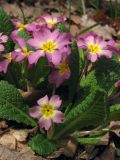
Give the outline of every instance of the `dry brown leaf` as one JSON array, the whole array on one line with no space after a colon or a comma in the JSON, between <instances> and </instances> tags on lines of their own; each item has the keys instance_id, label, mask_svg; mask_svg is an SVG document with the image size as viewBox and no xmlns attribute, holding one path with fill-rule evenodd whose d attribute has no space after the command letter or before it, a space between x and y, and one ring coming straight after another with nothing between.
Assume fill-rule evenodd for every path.
<instances>
[{"instance_id":1,"label":"dry brown leaf","mask_svg":"<svg viewBox=\"0 0 120 160\"><path fill-rule=\"evenodd\" d=\"M77 142L76 142L73 140L69 140L67 144L67 150L72 154L70 155L74 155L76 152L77 146Z\"/></svg>"},{"instance_id":2,"label":"dry brown leaf","mask_svg":"<svg viewBox=\"0 0 120 160\"><path fill-rule=\"evenodd\" d=\"M38 90L33 90L27 91L23 91L19 89L20 94L21 94L27 103L33 105L31 104L35 104L35 103L38 99L40 97L40 93L42 93Z\"/></svg>"},{"instance_id":3,"label":"dry brown leaf","mask_svg":"<svg viewBox=\"0 0 120 160\"><path fill-rule=\"evenodd\" d=\"M13 151L4 146L0 145L0 160L46 160L44 158L35 156L33 151L28 147L24 149L20 152Z\"/></svg>"},{"instance_id":4,"label":"dry brown leaf","mask_svg":"<svg viewBox=\"0 0 120 160\"><path fill-rule=\"evenodd\" d=\"M76 24L80 24L81 23L80 18L80 16L76 15L71 15L71 20Z\"/></svg>"},{"instance_id":5,"label":"dry brown leaf","mask_svg":"<svg viewBox=\"0 0 120 160\"><path fill-rule=\"evenodd\" d=\"M77 148L78 145L77 142L71 139L72 140L64 140L60 142L61 148L63 148L63 153L62 154L68 157L73 157L75 155Z\"/></svg>"},{"instance_id":6,"label":"dry brown leaf","mask_svg":"<svg viewBox=\"0 0 120 160\"><path fill-rule=\"evenodd\" d=\"M9 15L14 16L15 16L15 17L19 15L20 17L21 13L20 9L19 9L17 4L16 3L12 4L4 3L0 6L4 8L4 9Z\"/></svg>"},{"instance_id":7,"label":"dry brown leaf","mask_svg":"<svg viewBox=\"0 0 120 160\"><path fill-rule=\"evenodd\" d=\"M60 148L60 149L56 151L51 155L46 157L49 159L53 159L54 157L54 159L60 157L64 152L64 148Z\"/></svg>"},{"instance_id":8,"label":"dry brown leaf","mask_svg":"<svg viewBox=\"0 0 120 160\"><path fill-rule=\"evenodd\" d=\"M105 12L105 10L98 10L100 11L96 11L92 17L90 18L92 18L97 22L103 22L105 24L110 24L111 21L110 16L109 18Z\"/></svg>"},{"instance_id":9,"label":"dry brown leaf","mask_svg":"<svg viewBox=\"0 0 120 160\"><path fill-rule=\"evenodd\" d=\"M10 132L10 134L14 136L15 137L17 141L22 142L26 141L27 136L28 138L29 130L27 129L21 129L17 130L15 129L11 129Z\"/></svg>"},{"instance_id":10,"label":"dry brown leaf","mask_svg":"<svg viewBox=\"0 0 120 160\"><path fill-rule=\"evenodd\" d=\"M21 142L17 141L16 151L20 151L19 152L28 146L26 143Z\"/></svg>"},{"instance_id":11,"label":"dry brown leaf","mask_svg":"<svg viewBox=\"0 0 120 160\"><path fill-rule=\"evenodd\" d=\"M119 137L120 137L120 121L111 121L110 123L109 130L114 133Z\"/></svg>"},{"instance_id":12,"label":"dry brown leaf","mask_svg":"<svg viewBox=\"0 0 120 160\"><path fill-rule=\"evenodd\" d=\"M111 27L107 25L101 26L103 25L97 25L97 26L93 28L90 30L88 31L93 31L104 38L105 39L112 39L112 35L116 35L116 33L114 29L114 28ZM85 15L81 17L81 25L83 28L87 28L97 23L92 19L87 16L89 15Z\"/></svg>"},{"instance_id":13,"label":"dry brown leaf","mask_svg":"<svg viewBox=\"0 0 120 160\"><path fill-rule=\"evenodd\" d=\"M105 133L107 134L103 135L99 143L97 144L100 145L108 145L109 141L109 137L110 139L109 134L110 133Z\"/></svg>"},{"instance_id":14,"label":"dry brown leaf","mask_svg":"<svg viewBox=\"0 0 120 160\"><path fill-rule=\"evenodd\" d=\"M8 127L7 122L3 120L4 121L0 121L0 129L4 129Z\"/></svg>"},{"instance_id":15,"label":"dry brown leaf","mask_svg":"<svg viewBox=\"0 0 120 160\"><path fill-rule=\"evenodd\" d=\"M94 157L98 154L99 150L98 148L95 148L95 146L89 145L85 145L85 148L88 159L87 157L88 160L90 159L94 159Z\"/></svg>"},{"instance_id":16,"label":"dry brown leaf","mask_svg":"<svg viewBox=\"0 0 120 160\"><path fill-rule=\"evenodd\" d=\"M75 25L71 25L70 28L70 33L73 34L71 35L75 37L78 33L79 35L80 29Z\"/></svg>"},{"instance_id":17,"label":"dry brown leaf","mask_svg":"<svg viewBox=\"0 0 120 160\"><path fill-rule=\"evenodd\" d=\"M8 133L7 133L3 135L2 136L0 139L0 144L1 144L7 147L7 148L15 150L16 146L16 141L15 137Z\"/></svg>"}]
</instances>

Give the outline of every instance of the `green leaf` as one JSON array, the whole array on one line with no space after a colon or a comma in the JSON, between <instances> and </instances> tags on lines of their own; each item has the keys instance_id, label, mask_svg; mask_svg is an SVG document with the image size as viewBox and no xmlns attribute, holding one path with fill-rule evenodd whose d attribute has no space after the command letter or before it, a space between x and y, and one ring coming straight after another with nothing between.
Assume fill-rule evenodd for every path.
<instances>
[{"instance_id":1,"label":"green leaf","mask_svg":"<svg viewBox=\"0 0 120 160\"><path fill-rule=\"evenodd\" d=\"M82 78L80 81L80 87L77 93L76 100L75 104L79 104L84 100L85 100L86 97L94 90L98 90L99 89L100 90L101 89L99 85L98 84L95 73L95 71L91 71L87 76Z\"/></svg>"},{"instance_id":2,"label":"green leaf","mask_svg":"<svg viewBox=\"0 0 120 160\"><path fill-rule=\"evenodd\" d=\"M60 32L68 32L68 30L62 23L58 23L57 28L58 28Z\"/></svg>"},{"instance_id":3,"label":"green leaf","mask_svg":"<svg viewBox=\"0 0 120 160\"><path fill-rule=\"evenodd\" d=\"M28 40L30 38L30 34L29 36L24 30L22 30L18 32L18 36L26 40Z\"/></svg>"},{"instance_id":4,"label":"green leaf","mask_svg":"<svg viewBox=\"0 0 120 160\"><path fill-rule=\"evenodd\" d=\"M18 91L14 86L9 84L5 81L0 81L0 118L6 119L7 120L11 120L15 121L19 123L23 123L31 126L35 126L36 124L36 122L31 118L30 117L28 111L29 113L29 107L25 104L24 100Z\"/></svg>"},{"instance_id":5,"label":"green leaf","mask_svg":"<svg viewBox=\"0 0 120 160\"><path fill-rule=\"evenodd\" d=\"M77 130L80 130L87 127L94 127L102 123L103 123L104 120L106 115L106 108L105 110L106 104L105 93L101 90L93 90L82 102L71 110L67 115L63 123L56 129L53 137L54 139L58 139L68 134L72 133Z\"/></svg>"},{"instance_id":6,"label":"green leaf","mask_svg":"<svg viewBox=\"0 0 120 160\"><path fill-rule=\"evenodd\" d=\"M10 35L14 28L12 22L11 23L10 18L2 8L0 8L0 32L1 32L5 35L10 36ZM14 49L14 45L13 41L9 38L9 39L5 45L5 51L8 52L12 51Z\"/></svg>"},{"instance_id":7,"label":"green leaf","mask_svg":"<svg viewBox=\"0 0 120 160\"><path fill-rule=\"evenodd\" d=\"M76 141L82 144L96 145L97 144L101 141L101 137L83 137L75 139L78 140Z\"/></svg>"},{"instance_id":8,"label":"green leaf","mask_svg":"<svg viewBox=\"0 0 120 160\"><path fill-rule=\"evenodd\" d=\"M72 51L70 59L70 66L71 72L71 76L69 80L69 100L71 101L73 98L76 92L78 86L79 78L79 53L78 48L75 42L72 44Z\"/></svg>"},{"instance_id":9,"label":"green leaf","mask_svg":"<svg viewBox=\"0 0 120 160\"><path fill-rule=\"evenodd\" d=\"M52 141L47 139L47 138L40 134L37 134L36 136L32 138L29 142L30 147L31 145L32 150L36 152L37 154L41 155L45 155L52 154L59 146L55 143Z\"/></svg>"},{"instance_id":10,"label":"green leaf","mask_svg":"<svg viewBox=\"0 0 120 160\"><path fill-rule=\"evenodd\" d=\"M110 107L110 111L109 120L112 121L118 120L119 122L120 118L120 104L116 104L111 106Z\"/></svg>"},{"instance_id":11,"label":"green leaf","mask_svg":"<svg viewBox=\"0 0 120 160\"><path fill-rule=\"evenodd\" d=\"M119 80L120 76L120 63L112 59L102 58L96 63L96 65L94 67L97 80L99 86L104 89L108 92L117 80Z\"/></svg>"},{"instance_id":12,"label":"green leaf","mask_svg":"<svg viewBox=\"0 0 120 160\"><path fill-rule=\"evenodd\" d=\"M118 148L116 148L116 154L119 158L120 156L120 149Z\"/></svg>"},{"instance_id":13,"label":"green leaf","mask_svg":"<svg viewBox=\"0 0 120 160\"><path fill-rule=\"evenodd\" d=\"M95 73L95 71L91 71L86 77L83 77L80 83L80 86L83 87L89 87L92 89L90 90L95 89L99 87L98 84Z\"/></svg>"}]
</instances>

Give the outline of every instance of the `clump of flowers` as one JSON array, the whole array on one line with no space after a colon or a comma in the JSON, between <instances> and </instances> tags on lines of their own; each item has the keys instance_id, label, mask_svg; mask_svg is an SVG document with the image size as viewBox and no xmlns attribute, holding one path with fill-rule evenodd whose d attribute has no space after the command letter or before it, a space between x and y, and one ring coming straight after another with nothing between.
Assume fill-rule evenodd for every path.
<instances>
[{"instance_id":1,"label":"clump of flowers","mask_svg":"<svg viewBox=\"0 0 120 160\"><path fill-rule=\"evenodd\" d=\"M17 19L12 20L15 28L11 33L9 37L2 33L0 33L0 75L1 79L6 80L17 88L24 98L26 100L21 102L18 97L20 94L18 93L16 97L17 101L16 103L10 101L10 106L19 107L15 113L20 111L24 114L21 122L19 114L14 115L15 117L10 118L8 114L6 119L15 120L29 125L34 126L33 130L37 129L37 133L42 134L46 142L48 137L54 140L58 140L68 135L67 139L73 136L78 141L78 137L74 136L73 132L79 131L84 128L92 127L92 129L102 122L105 123L106 116L105 118L107 108L111 107L106 105L109 101L109 97L112 96L120 85L119 77L120 63L119 65L120 55L120 49L115 47L115 43L114 40L107 40L92 32L76 37L72 37L71 33L66 29L64 25L66 18L64 17L54 17L50 15L44 15L39 17L31 22L25 23ZM8 42L8 38L12 38L13 48L8 51L6 48ZM8 103L4 99L1 109L5 108L5 112L7 111L6 107ZM8 94L1 97L6 97L10 100L14 101L13 97L9 98ZM25 109L21 105L25 103ZM14 109L11 111L10 113L14 113ZM99 133L103 133L103 129L102 131L97 132ZM16 96L16 92L12 95ZM111 115L108 117L116 117ZM109 118L106 122L108 124ZM27 108L29 104L30 108ZM36 144L36 136L35 138L35 142ZM35 144L33 143L33 149ZM38 149L37 152L39 154Z\"/></svg>"}]
</instances>

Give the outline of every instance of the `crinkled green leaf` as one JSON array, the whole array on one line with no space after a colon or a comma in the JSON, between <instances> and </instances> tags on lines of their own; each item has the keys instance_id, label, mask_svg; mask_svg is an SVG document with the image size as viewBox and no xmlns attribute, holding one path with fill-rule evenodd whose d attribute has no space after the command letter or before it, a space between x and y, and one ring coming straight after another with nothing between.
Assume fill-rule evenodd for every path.
<instances>
[{"instance_id":1,"label":"crinkled green leaf","mask_svg":"<svg viewBox=\"0 0 120 160\"><path fill-rule=\"evenodd\" d=\"M31 126L35 126L36 124L36 122L30 117L28 111L29 113L29 107L25 104L24 100L17 89L12 85L9 84L5 81L0 81L0 118L6 119L7 120L11 120L15 121L19 123L23 123Z\"/></svg>"},{"instance_id":2,"label":"crinkled green leaf","mask_svg":"<svg viewBox=\"0 0 120 160\"><path fill-rule=\"evenodd\" d=\"M29 142L30 147L31 145L32 150L36 152L37 154L41 155L45 155L52 154L59 146L55 143L52 141L47 139L47 138L40 134L37 134L36 136L32 138Z\"/></svg>"},{"instance_id":3,"label":"crinkled green leaf","mask_svg":"<svg viewBox=\"0 0 120 160\"><path fill-rule=\"evenodd\" d=\"M99 85L98 84L95 73L95 71L90 71L92 72L88 73L88 75L84 77L80 80L80 87L77 93L75 104L79 104L94 90L101 89Z\"/></svg>"},{"instance_id":4,"label":"crinkled green leaf","mask_svg":"<svg viewBox=\"0 0 120 160\"><path fill-rule=\"evenodd\" d=\"M93 87L95 89L99 87L98 84L95 73L95 71L91 71L85 78L84 76L80 82L80 86L83 87L90 87L92 91Z\"/></svg>"},{"instance_id":5,"label":"crinkled green leaf","mask_svg":"<svg viewBox=\"0 0 120 160\"><path fill-rule=\"evenodd\" d=\"M102 58L96 63L96 65L94 67L97 80L99 86L107 91L109 91L116 81L120 79L120 63L112 59Z\"/></svg>"},{"instance_id":6,"label":"crinkled green leaf","mask_svg":"<svg viewBox=\"0 0 120 160\"><path fill-rule=\"evenodd\" d=\"M80 104L75 107L69 112L65 118L64 122L60 125L58 127L55 131L53 138L57 139L62 137L68 134L72 133L77 130L80 130L84 128L92 126L94 127L102 123L103 123L104 119L106 115L106 109L105 111L106 104L105 93L101 90L93 90Z\"/></svg>"}]
</instances>

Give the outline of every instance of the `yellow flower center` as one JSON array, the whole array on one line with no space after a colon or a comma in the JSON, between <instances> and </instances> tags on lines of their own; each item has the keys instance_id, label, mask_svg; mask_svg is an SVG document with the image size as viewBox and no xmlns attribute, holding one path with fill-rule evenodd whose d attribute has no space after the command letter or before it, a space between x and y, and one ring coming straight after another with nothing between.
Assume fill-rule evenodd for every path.
<instances>
[{"instance_id":1,"label":"yellow flower center","mask_svg":"<svg viewBox=\"0 0 120 160\"><path fill-rule=\"evenodd\" d=\"M60 74L63 74L70 71L70 69L68 65L64 59L62 63L58 65L58 67Z\"/></svg>"},{"instance_id":2,"label":"yellow flower center","mask_svg":"<svg viewBox=\"0 0 120 160\"><path fill-rule=\"evenodd\" d=\"M88 45L88 48L91 54L95 54L100 52L100 46L97 44L92 44Z\"/></svg>"},{"instance_id":3,"label":"yellow flower center","mask_svg":"<svg viewBox=\"0 0 120 160\"><path fill-rule=\"evenodd\" d=\"M27 48L23 48L22 50L24 55L27 56L29 56L32 51L28 51Z\"/></svg>"},{"instance_id":4,"label":"yellow flower center","mask_svg":"<svg viewBox=\"0 0 120 160\"><path fill-rule=\"evenodd\" d=\"M21 23L18 25L19 30L24 30L26 27L26 25Z\"/></svg>"},{"instance_id":5,"label":"yellow flower center","mask_svg":"<svg viewBox=\"0 0 120 160\"><path fill-rule=\"evenodd\" d=\"M41 46L42 50L44 50L46 52L53 53L57 47L57 45L53 42L50 40L46 41L48 42L43 42L42 47Z\"/></svg>"},{"instance_id":6,"label":"yellow flower center","mask_svg":"<svg viewBox=\"0 0 120 160\"><path fill-rule=\"evenodd\" d=\"M54 107L53 106L49 104L45 104L40 110L40 113L42 113L44 118L48 119L54 116Z\"/></svg>"},{"instance_id":7,"label":"yellow flower center","mask_svg":"<svg viewBox=\"0 0 120 160\"><path fill-rule=\"evenodd\" d=\"M56 23L56 22L52 20L48 20L47 23L51 25L55 25Z\"/></svg>"},{"instance_id":8,"label":"yellow flower center","mask_svg":"<svg viewBox=\"0 0 120 160\"><path fill-rule=\"evenodd\" d=\"M9 55L5 55L5 57L6 59L11 61L12 59L12 57L10 53Z\"/></svg>"}]
</instances>

